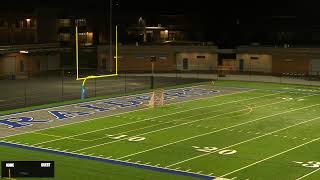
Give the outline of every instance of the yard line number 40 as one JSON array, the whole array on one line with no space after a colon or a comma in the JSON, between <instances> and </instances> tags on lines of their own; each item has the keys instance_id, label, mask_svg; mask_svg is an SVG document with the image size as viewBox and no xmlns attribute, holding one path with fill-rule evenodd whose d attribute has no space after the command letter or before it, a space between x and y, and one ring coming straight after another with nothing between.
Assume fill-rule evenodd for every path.
<instances>
[{"instance_id":1,"label":"yard line number 40","mask_svg":"<svg viewBox=\"0 0 320 180\"><path fill-rule=\"evenodd\" d=\"M127 135L107 135L110 139L117 140L125 139L125 137L128 141L133 142L138 142L142 141L146 139L145 137L138 137L136 136L130 137Z\"/></svg>"}]
</instances>

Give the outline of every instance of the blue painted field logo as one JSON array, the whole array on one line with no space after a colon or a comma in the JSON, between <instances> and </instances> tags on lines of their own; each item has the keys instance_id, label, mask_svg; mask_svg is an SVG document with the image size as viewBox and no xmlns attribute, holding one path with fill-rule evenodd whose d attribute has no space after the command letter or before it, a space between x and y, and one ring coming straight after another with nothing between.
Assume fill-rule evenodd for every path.
<instances>
[{"instance_id":1,"label":"blue painted field logo","mask_svg":"<svg viewBox=\"0 0 320 180\"><path fill-rule=\"evenodd\" d=\"M9 128L22 128L27 126L31 126L35 123L48 123L52 121L53 120L35 120L31 117L8 117L10 118L0 119L0 124L3 125L7 126Z\"/></svg>"},{"instance_id":2,"label":"blue painted field logo","mask_svg":"<svg viewBox=\"0 0 320 180\"><path fill-rule=\"evenodd\" d=\"M79 112L63 111L47 111L51 114L57 119L62 120L66 119L73 118L80 116L85 116L95 113L93 112Z\"/></svg>"},{"instance_id":3,"label":"blue painted field logo","mask_svg":"<svg viewBox=\"0 0 320 180\"><path fill-rule=\"evenodd\" d=\"M150 100L150 94L147 93L143 94L138 95L107 99L94 102L90 102L90 104L83 103L72 105L63 106L51 109L46 112L54 116L48 120L34 120L33 117L15 117L12 115L8 117L0 119L0 126L3 125L9 128L23 128L29 126L31 126L36 123L47 123L51 122L55 120L67 120L72 118L79 117L88 116L96 113L100 113L107 112L119 109L126 108L138 107ZM218 93L220 91L197 88L189 87L191 88L183 88L171 90L167 90L165 93L165 101L177 99L181 98L185 98ZM68 110L60 110L65 107L69 107Z\"/></svg>"}]
</instances>

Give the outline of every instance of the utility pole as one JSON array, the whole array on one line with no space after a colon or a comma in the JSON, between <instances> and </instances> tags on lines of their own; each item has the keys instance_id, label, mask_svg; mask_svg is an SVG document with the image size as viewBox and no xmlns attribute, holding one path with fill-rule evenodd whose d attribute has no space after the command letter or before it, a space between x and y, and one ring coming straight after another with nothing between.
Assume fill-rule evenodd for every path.
<instances>
[{"instance_id":1,"label":"utility pole","mask_svg":"<svg viewBox=\"0 0 320 180\"><path fill-rule=\"evenodd\" d=\"M112 34L113 36L112 29L112 0L108 0L110 1L109 14L109 37L110 35L109 40L110 38L109 47L109 68L110 72L113 72L113 57L112 53L113 49L112 46Z\"/></svg>"}]
</instances>

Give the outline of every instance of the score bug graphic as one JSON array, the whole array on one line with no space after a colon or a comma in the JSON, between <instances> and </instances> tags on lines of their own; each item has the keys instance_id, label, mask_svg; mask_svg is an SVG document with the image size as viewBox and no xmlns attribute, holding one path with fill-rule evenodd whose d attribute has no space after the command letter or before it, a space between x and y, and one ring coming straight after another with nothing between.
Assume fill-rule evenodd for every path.
<instances>
[{"instance_id":1,"label":"score bug graphic","mask_svg":"<svg viewBox=\"0 0 320 180\"><path fill-rule=\"evenodd\" d=\"M48 177L46 178L54 177L54 161L2 161L1 164L2 168L2 172L1 177L6 178L31 178L29 177L38 178L43 178Z\"/></svg>"}]
</instances>

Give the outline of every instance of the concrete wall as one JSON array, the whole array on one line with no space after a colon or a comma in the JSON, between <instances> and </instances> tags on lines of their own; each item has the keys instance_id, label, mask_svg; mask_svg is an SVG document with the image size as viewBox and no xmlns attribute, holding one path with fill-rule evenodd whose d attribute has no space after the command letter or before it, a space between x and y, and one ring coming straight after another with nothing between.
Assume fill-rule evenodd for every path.
<instances>
[{"instance_id":1,"label":"concrete wall","mask_svg":"<svg viewBox=\"0 0 320 180\"><path fill-rule=\"evenodd\" d=\"M151 68L150 57L155 56L157 60L154 64L155 72L163 72L179 70L183 70L182 62L184 58L188 58L189 64L189 68L186 70L211 70L216 68L217 64L217 55L214 51L217 47L177 46L119 46L119 71L143 71L150 72ZM108 70L110 69L109 63L108 46L98 46L98 62L99 66ZM203 56L206 58L196 58L199 56ZM111 68L114 70L114 63Z\"/></svg>"},{"instance_id":2,"label":"concrete wall","mask_svg":"<svg viewBox=\"0 0 320 180\"><path fill-rule=\"evenodd\" d=\"M272 71L272 62L273 56L269 54L263 54L245 53L239 53L241 54L237 54L237 62L234 64L238 67L237 69L239 70L239 62L242 58L244 61L244 71L258 72L267 73L271 73Z\"/></svg>"},{"instance_id":3,"label":"concrete wall","mask_svg":"<svg viewBox=\"0 0 320 180\"><path fill-rule=\"evenodd\" d=\"M156 61L154 64L154 71L160 71L175 70L176 66L175 57L174 51L170 47L136 46L120 46L119 49L119 63L118 65L119 71L151 71L151 67L150 56L156 56ZM112 69L110 70L115 70L114 64L111 64L111 68L108 64L110 64L109 59L108 50L104 47L98 47L98 58L99 64L103 64L103 61L107 61L105 62L107 70Z\"/></svg>"},{"instance_id":4,"label":"concrete wall","mask_svg":"<svg viewBox=\"0 0 320 180\"><path fill-rule=\"evenodd\" d=\"M306 54L302 53L277 53L273 54L273 59L272 72L277 74L284 73L301 73L308 74L309 70L310 56Z\"/></svg>"},{"instance_id":5,"label":"concrete wall","mask_svg":"<svg viewBox=\"0 0 320 180\"><path fill-rule=\"evenodd\" d=\"M5 76L14 75L18 76L21 75L25 75L29 74L29 75L50 70L56 70L60 69L60 55L58 54L49 54L51 55L43 54L33 55L27 54L13 53L12 53L0 56L0 76Z\"/></svg>"},{"instance_id":6,"label":"concrete wall","mask_svg":"<svg viewBox=\"0 0 320 180\"><path fill-rule=\"evenodd\" d=\"M176 55L177 69L180 70L215 70L217 67L217 61L218 57L216 53L208 53L188 52L185 52L181 53L177 53ZM184 69L183 66L183 59L187 59L188 61L188 69Z\"/></svg>"}]
</instances>

